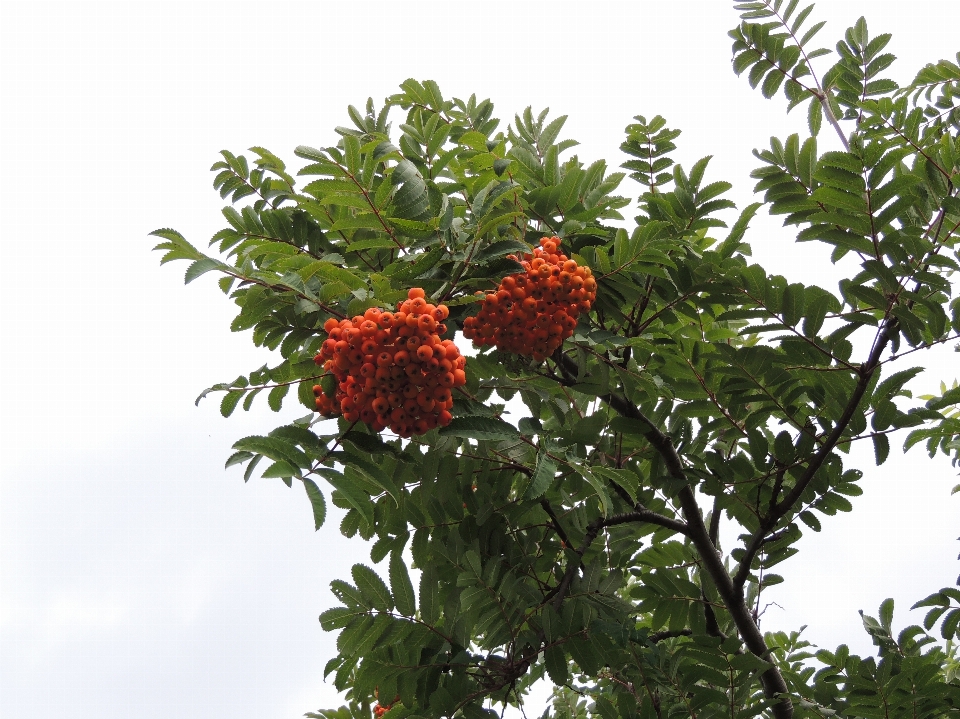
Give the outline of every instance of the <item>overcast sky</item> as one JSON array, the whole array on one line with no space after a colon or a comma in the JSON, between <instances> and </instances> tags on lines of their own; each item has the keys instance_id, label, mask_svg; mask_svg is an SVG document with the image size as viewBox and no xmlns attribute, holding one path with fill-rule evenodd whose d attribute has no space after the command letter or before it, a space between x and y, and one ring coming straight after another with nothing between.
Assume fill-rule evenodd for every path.
<instances>
[{"instance_id":1,"label":"overcast sky","mask_svg":"<svg viewBox=\"0 0 960 719\"><path fill-rule=\"evenodd\" d=\"M333 145L348 104L381 101L407 77L436 80L447 96L491 97L504 124L527 105L571 116L562 136L578 139L580 159L619 164L623 128L635 114L661 115L682 131L677 158L687 167L705 154L715 155L706 178L731 180L740 207L751 201L752 148L805 127L803 115L785 116L783 100L766 101L730 71L728 30L738 22L729 2L718 0L591 2L372 2L139 4L3 2L0 35L0 101L3 351L0 511L0 715L14 719L66 716L82 719L177 718L285 719L339 703L321 670L335 651L334 636L322 633L316 615L334 603L327 584L369 558L367 545L340 537L336 512L316 534L305 494L276 480L242 482L240 470L222 470L232 442L303 414L294 407L276 416L262 407L224 420L215 398L193 405L200 390L256 368L271 358L253 348L249 333L230 334L232 307L208 276L183 288L184 263L160 268L149 231L173 226L199 246L224 225L209 169L221 150L265 146L297 167L295 145ZM957 470L916 450L903 460L896 451L880 471L858 454L867 475L853 514L824 521L824 532L803 537L800 554L781 568L788 582L770 593L763 629L808 627L809 639L830 648L844 640L861 652L870 650L855 610L873 611L886 595L898 598L897 626L921 621L909 604L956 580L960 497L950 497ZM892 76L905 84L923 63L956 55L960 5L939 0L866 3L871 33L894 31ZM825 253L792 242L777 220L761 219L748 236L760 263L795 280L834 286ZM829 47L859 17L864 2L821 0L815 14L829 21L820 38ZM932 373L912 386L922 393L957 377L954 353L915 355Z\"/></svg>"}]
</instances>

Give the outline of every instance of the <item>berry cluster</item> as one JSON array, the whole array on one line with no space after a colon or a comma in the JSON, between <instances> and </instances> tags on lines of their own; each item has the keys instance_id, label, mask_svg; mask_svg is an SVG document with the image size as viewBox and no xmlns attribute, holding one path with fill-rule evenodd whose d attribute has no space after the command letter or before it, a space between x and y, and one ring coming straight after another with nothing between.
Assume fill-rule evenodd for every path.
<instances>
[{"instance_id":1,"label":"berry cluster","mask_svg":"<svg viewBox=\"0 0 960 719\"><path fill-rule=\"evenodd\" d=\"M373 712L376 719L381 719L393 706L396 703L400 700L400 696L398 694L393 701L385 705L378 702L376 706L374 707ZM375 693L378 695L378 692Z\"/></svg>"},{"instance_id":2,"label":"berry cluster","mask_svg":"<svg viewBox=\"0 0 960 719\"><path fill-rule=\"evenodd\" d=\"M323 343L314 361L336 379L336 388L332 397L328 396L320 385L313 386L317 411L327 417L341 414L348 422L362 421L378 432L388 427L401 437L423 434L438 426L445 426L451 421L452 389L466 384L465 359L451 340L440 340L439 335L446 332L445 320L449 313L447 306L428 304L423 289L415 288L408 291L408 299L399 304L397 313L384 312L374 307L350 320L328 319L324 326L329 336Z\"/></svg>"},{"instance_id":3,"label":"berry cluster","mask_svg":"<svg viewBox=\"0 0 960 719\"><path fill-rule=\"evenodd\" d=\"M496 291L486 294L480 313L464 321L464 335L477 346L492 345L509 352L532 357L539 361L550 355L573 333L579 314L588 311L595 300L597 284L589 267L581 266L560 252L560 237L541 238L540 246L532 254L525 254L520 262L527 272L504 277Z\"/></svg>"}]
</instances>

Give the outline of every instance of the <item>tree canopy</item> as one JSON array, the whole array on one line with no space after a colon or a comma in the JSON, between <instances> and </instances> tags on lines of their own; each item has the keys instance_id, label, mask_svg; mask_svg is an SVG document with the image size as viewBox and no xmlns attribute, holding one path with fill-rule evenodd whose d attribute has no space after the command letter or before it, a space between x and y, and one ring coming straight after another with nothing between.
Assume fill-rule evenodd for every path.
<instances>
[{"instance_id":1,"label":"tree canopy","mask_svg":"<svg viewBox=\"0 0 960 719\"><path fill-rule=\"evenodd\" d=\"M895 441L960 460L960 387L916 399L906 385L923 370L896 366L901 357L960 338L960 300L952 295L960 216L955 180L960 172L960 66L946 59L926 66L903 88L887 77L890 34L871 37L862 17L829 51L817 45L820 23L796 0L735 3L741 23L731 31L734 70L765 95L807 111L808 134L771 139L756 155L756 201L733 215L729 182L709 178L709 156L684 169L674 158L679 132L659 116L637 115L625 129L623 173L568 153L578 143L562 136L565 119L527 108L504 128L489 99L445 97L434 82L409 79L381 105L351 106L335 146L296 148L303 165L294 172L270 150L254 146L249 157L226 151L212 169L228 226L214 235L207 255L172 229L156 230L163 261L188 260L187 283L211 271L239 311L230 329L251 332L254 344L279 351L279 362L213 387L225 416L264 393L271 409L298 402L310 413L292 423L238 441L226 464L304 486L319 530L328 499L346 512L339 531L370 542L370 561L331 585L339 604L319 617L324 629L338 632L337 651L325 668L349 705L307 716L344 719L494 715L496 705L519 704L535 681L551 681L555 700L543 717L945 717L960 714L955 644L960 623L960 588L943 588L917 603L929 609L923 625L894 630L892 600L862 620L878 656L812 650L798 633L761 633L757 613L762 589L785 581L774 569L794 553L802 534L851 511L865 473L847 458L853 442L871 442L879 466ZM790 280L750 261L749 224L761 208L782 218L798 242L826 243L851 272L835 289ZM818 151L820 132L837 133L843 150ZM723 523L735 528L736 543L720 546ZM507 402L524 413L516 424L503 419ZM623 218L635 196L638 215Z\"/></svg>"}]
</instances>

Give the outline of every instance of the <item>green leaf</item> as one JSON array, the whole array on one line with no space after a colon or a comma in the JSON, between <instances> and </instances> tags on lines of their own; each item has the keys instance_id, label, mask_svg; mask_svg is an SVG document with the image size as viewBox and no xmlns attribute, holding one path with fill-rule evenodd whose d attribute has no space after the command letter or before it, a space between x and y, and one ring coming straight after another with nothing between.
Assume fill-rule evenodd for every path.
<instances>
[{"instance_id":1,"label":"green leaf","mask_svg":"<svg viewBox=\"0 0 960 719\"><path fill-rule=\"evenodd\" d=\"M396 506L400 506L396 485L386 473L375 463L348 450L343 452L335 452L331 456L344 464L359 471L378 488L390 496Z\"/></svg>"},{"instance_id":2,"label":"green leaf","mask_svg":"<svg viewBox=\"0 0 960 719\"><path fill-rule=\"evenodd\" d=\"M809 511L804 511L799 514L799 518L808 526L816 532L821 532L821 525L816 515Z\"/></svg>"},{"instance_id":3,"label":"green leaf","mask_svg":"<svg viewBox=\"0 0 960 719\"><path fill-rule=\"evenodd\" d=\"M631 498L633 502L637 502L637 496L640 486L640 479L635 472L625 469L617 469L601 466L594 466L593 473L619 486L626 491Z\"/></svg>"},{"instance_id":4,"label":"green leaf","mask_svg":"<svg viewBox=\"0 0 960 719\"><path fill-rule=\"evenodd\" d=\"M394 550L390 555L389 572L390 584L397 609L402 615L412 617L416 611L414 590L404 561L400 551Z\"/></svg>"},{"instance_id":5,"label":"green leaf","mask_svg":"<svg viewBox=\"0 0 960 719\"><path fill-rule=\"evenodd\" d=\"M875 457L875 461L878 466L884 463L889 456L890 446L889 440L887 434L874 434L872 438L874 447Z\"/></svg>"},{"instance_id":6,"label":"green leaf","mask_svg":"<svg viewBox=\"0 0 960 719\"><path fill-rule=\"evenodd\" d=\"M228 266L218 260L211 258L204 258L195 261L189 265L186 271L184 282L188 284L203 274L212 270L229 270Z\"/></svg>"},{"instance_id":7,"label":"green leaf","mask_svg":"<svg viewBox=\"0 0 960 719\"><path fill-rule=\"evenodd\" d=\"M244 450L261 454L276 461L286 461L296 467L308 468L312 463L305 453L294 445L294 443L277 437L250 436L237 441L232 448L236 450Z\"/></svg>"},{"instance_id":8,"label":"green leaf","mask_svg":"<svg viewBox=\"0 0 960 719\"><path fill-rule=\"evenodd\" d=\"M252 475L254 470L259 463L263 459L263 455L259 454L255 454L252 458L248 464L246 469L244 473L244 482L248 482Z\"/></svg>"},{"instance_id":9,"label":"green leaf","mask_svg":"<svg viewBox=\"0 0 960 719\"><path fill-rule=\"evenodd\" d=\"M565 685L568 679L568 666L565 654L561 648L557 646L548 646L544 652L544 660L546 669L550 678L557 686L561 686Z\"/></svg>"},{"instance_id":10,"label":"green leaf","mask_svg":"<svg viewBox=\"0 0 960 719\"><path fill-rule=\"evenodd\" d=\"M553 144L566 121L568 117L567 115L562 115L553 120L545 127L541 130L538 145L541 151L549 147Z\"/></svg>"},{"instance_id":11,"label":"green leaf","mask_svg":"<svg viewBox=\"0 0 960 719\"><path fill-rule=\"evenodd\" d=\"M604 516L609 516L612 510L612 502L606 486L604 482L585 466L575 462L568 462L567 464L585 479L596 492L601 503L602 511Z\"/></svg>"},{"instance_id":12,"label":"green leaf","mask_svg":"<svg viewBox=\"0 0 960 719\"><path fill-rule=\"evenodd\" d=\"M432 567L422 567L422 572L419 587L420 613L422 621L428 624L433 624L438 619L440 610L441 609L436 592L437 588L436 578Z\"/></svg>"},{"instance_id":13,"label":"green leaf","mask_svg":"<svg viewBox=\"0 0 960 719\"><path fill-rule=\"evenodd\" d=\"M326 511L326 506L324 497L318 486L309 478L303 477L302 481L311 504L315 522L315 531L319 529L324 523Z\"/></svg>"},{"instance_id":14,"label":"green leaf","mask_svg":"<svg viewBox=\"0 0 960 719\"><path fill-rule=\"evenodd\" d=\"M360 213L337 220L330 228L331 232L338 232L342 230L360 229L373 230L383 230L384 226L382 221L376 214L372 213Z\"/></svg>"},{"instance_id":15,"label":"green leaf","mask_svg":"<svg viewBox=\"0 0 960 719\"><path fill-rule=\"evenodd\" d=\"M352 568L351 573L357 587L363 596L374 609L385 612L391 611L394 606L393 598L385 583L374 570L362 564L355 564Z\"/></svg>"},{"instance_id":16,"label":"green leaf","mask_svg":"<svg viewBox=\"0 0 960 719\"><path fill-rule=\"evenodd\" d=\"M344 249L349 252L356 252L373 249L396 249L397 245L393 240L387 237L376 237L363 239L353 242Z\"/></svg>"},{"instance_id":17,"label":"green leaf","mask_svg":"<svg viewBox=\"0 0 960 719\"><path fill-rule=\"evenodd\" d=\"M817 137L821 127L823 114L820 102L814 99L809 103L808 120L808 127L812 136Z\"/></svg>"},{"instance_id":18,"label":"green leaf","mask_svg":"<svg viewBox=\"0 0 960 719\"><path fill-rule=\"evenodd\" d=\"M399 186L393 198L394 208L396 216L407 219L418 219L429 207L429 201L427 196L426 185L417 168L410 160L405 159L400 161L391 174L391 183Z\"/></svg>"},{"instance_id":19,"label":"green leaf","mask_svg":"<svg viewBox=\"0 0 960 719\"><path fill-rule=\"evenodd\" d=\"M506 440L518 438L520 434L516 428L503 420L491 417L469 416L454 418L449 425L439 430L439 435L480 440Z\"/></svg>"},{"instance_id":20,"label":"green leaf","mask_svg":"<svg viewBox=\"0 0 960 719\"><path fill-rule=\"evenodd\" d=\"M358 138L352 135L347 135L343 137L345 161L348 170L352 175L356 175L360 169L361 156L360 147L360 142Z\"/></svg>"},{"instance_id":21,"label":"green leaf","mask_svg":"<svg viewBox=\"0 0 960 719\"><path fill-rule=\"evenodd\" d=\"M288 486L292 486L291 478L300 476L299 470L296 466L285 460L279 460L271 464L262 474L262 478L281 478Z\"/></svg>"},{"instance_id":22,"label":"green leaf","mask_svg":"<svg viewBox=\"0 0 960 719\"><path fill-rule=\"evenodd\" d=\"M366 522L368 527L372 527L374 523L373 505L368 494L351 482L343 475L331 469L321 468L316 472L325 477L330 484L336 489L351 506L359 512Z\"/></svg>"},{"instance_id":23,"label":"green leaf","mask_svg":"<svg viewBox=\"0 0 960 719\"><path fill-rule=\"evenodd\" d=\"M431 269L438 263L445 253L445 249L441 245L426 252L417 254L413 263L404 260L393 263L384 270L384 274L388 275L394 280L409 280L417 278Z\"/></svg>"},{"instance_id":24,"label":"green leaf","mask_svg":"<svg viewBox=\"0 0 960 719\"><path fill-rule=\"evenodd\" d=\"M891 598L886 598L881 604L879 610L879 614L881 625L889 631L892 625L894 606L894 600Z\"/></svg>"},{"instance_id":25,"label":"green leaf","mask_svg":"<svg viewBox=\"0 0 960 719\"><path fill-rule=\"evenodd\" d=\"M596 412L580 420L576 423L571 434L571 438L578 443L590 446L596 445L599 440L600 434L603 429L607 424L608 421L604 412Z\"/></svg>"},{"instance_id":26,"label":"green leaf","mask_svg":"<svg viewBox=\"0 0 960 719\"><path fill-rule=\"evenodd\" d=\"M354 619L366 613L365 608L334 607L325 611L320 615L319 620L324 631L332 631L345 628Z\"/></svg>"},{"instance_id":27,"label":"green leaf","mask_svg":"<svg viewBox=\"0 0 960 719\"><path fill-rule=\"evenodd\" d=\"M245 393L244 391L231 391L226 394L221 401L220 410L222 417L229 417L233 412L241 399Z\"/></svg>"},{"instance_id":28,"label":"green leaf","mask_svg":"<svg viewBox=\"0 0 960 719\"><path fill-rule=\"evenodd\" d=\"M774 68L767 75L760 90L765 98L771 98L775 95L785 78L785 74Z\"/></svg>"},{"instance_id":29,"label":"green leaf","mask_svg":"<svg viewBox=\"0 0 960 719\"><path fill-rule=\"evenodd\" d=\"M555 477L557 468L556 463L545 451L541 449L538 455L535 469L525 493L525 498L530 499L536 499L543 495L550 486Z\"/></svg>"},{"instance_id":30,"label":"green leaf","mask_svg":"<svg viewBox=\"0 0 960 719\"><path fill-rule=\"evenodd\" d=\"M352 272L330 262L324 261L317 261L308 265L298 272L304 281L314 276L318 276L326 280L333 282L341 282L351 290L361 289L366 287L366 282Z\"/></svg>"},{"instance_id":31,"label":"green leaf","mask_svg":"<svg viewBox=\"0 0 960 719\"><path fill-rule=\"evenodd\" d=\"M225 469L230 467L247 461L256 455L249 452L243 451L238 451L231 455L225 463Z\"/></svg>"},{"instance_id":32,"label":"green leaf","mask_svg":"<svg viewBox=\"0 0 960 719\"><path fill-rule=\"evenodd\" d=\"M272 388L268 395L268 404L272 411L279 412L281 408L283 399L289 391L290 385L288 384L284 384Z\"/></svg>"},{"instance_id":33,"label":"green leaf","mask_svg":"<svg viewBox=\"0 0 960 719\"><path fill-rule=\"evenodd\" d=\"M619 416L612 419L609 426L611 431L621 433L646 437L650 431L650 427L641 421Z\"/></svg>"}]
</instances>

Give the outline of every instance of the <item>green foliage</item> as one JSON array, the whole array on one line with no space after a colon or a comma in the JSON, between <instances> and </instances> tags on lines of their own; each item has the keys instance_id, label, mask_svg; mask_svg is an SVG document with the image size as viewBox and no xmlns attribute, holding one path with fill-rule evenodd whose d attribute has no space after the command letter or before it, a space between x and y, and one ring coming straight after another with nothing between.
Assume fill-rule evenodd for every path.
<instances>
[{"instance_id":1,"label":"green foliage","mask_svg":"<svg viewBox=\"0 0 960 719\"><path fill-rule=\"evenodd\" d=\"M240 439L226 465L304 485L318 529L327 517L324 490L345 514L339 531L369 541L371 560L331 587L340 605L321 614L323 629L338 632L338 653L325 668L349 706L308 716L361 719L373 697L400 697L390 716L492 716L484 701L518 704L535 681L555 684L552 717L947 717L959 707L955 648L935 646L934 625L950 643L958 637L960 591L945 588L916 605L930 608L924 624L892 636L892 601L863 623L879 650L877 659L852 656L845 647L813 655L798 633L762 635L752 611L764 589L785 579L771 570L797 552L801 534L851 510L865 472L844 457L853 442L870 441L878 466L889 457L891 435L904 430L905 443L960 459L957 387L915 400L908 384L921 370L896 366L902 356L960 338L960 301L952 296L960 222L957 64L929 65L904 89L880 75L893 63L886 34L871 38L863 18L842 35L833 65L818 75L811 61L832 52L810 45L823 26L797 0L736 3L742 22L733 32L733 67L770 99L782 90L789 109L808 102L810 137L774 138L756 154L755 191L763 200L731 214L730 182L708 178L709 156L684 167L675 156L679 134L660 117L635 116L622 147L639 205L632 224L623 219L622 174L567 154L577 142L561 138L565 119L527 108L503 130L490 100L445 98L435 83L408 80L381 106L351 107L335 145L295 150L304 165L295 172L262 147L249 158L226 151L213 168L227 226L213 236L208 257L172 229L157 230L164 261L187 260L186 282L213 270L238 311L230 329L251 332L256 345L279 351L280 361L202 392L221 392L225 417L263 392L275 412L287 401L314 409L314 386L332 382L314 362L328 318L350 317L372 307L392 310L414 285L449 308L448 339L476 312L476 296L520 269L515 257L550 235L598 280L597 300L556 354L539 363L488 349L469 359L450 425L407 440L373 433L362 423L327 422L311 414L264 435ZM796 228L797 242L824 242L851 271L834 290L772 274L749 260L748 224L762 206ZM735 546L719 547L717 531L725 521L740 534ZM843 149L823 151L822 122L834 127Z\"/></svg>"}]
</instances>

